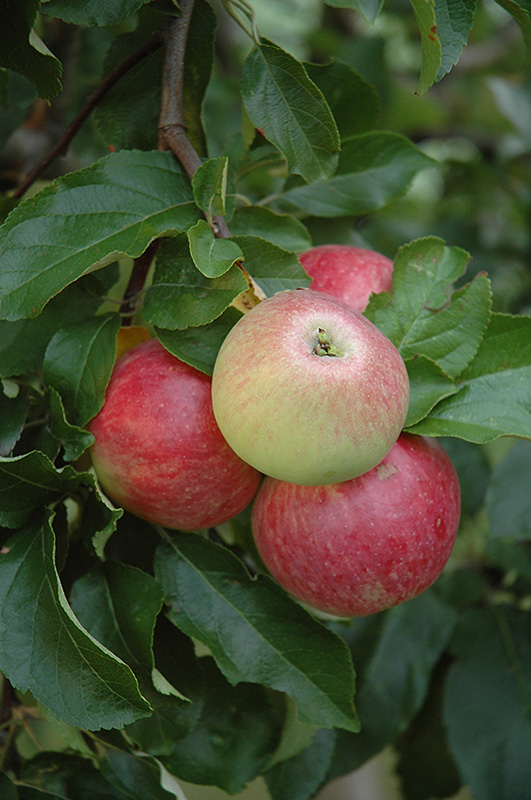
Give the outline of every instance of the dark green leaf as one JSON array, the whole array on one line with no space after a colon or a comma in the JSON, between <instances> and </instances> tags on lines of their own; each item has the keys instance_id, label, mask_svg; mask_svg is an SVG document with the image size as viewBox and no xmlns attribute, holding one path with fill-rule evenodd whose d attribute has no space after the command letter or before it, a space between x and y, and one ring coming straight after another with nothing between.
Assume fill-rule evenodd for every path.
<instances>
[{"instance_id":1,"label":"dark green leaf","mask_svg":"<svg viewBox=\"0 0 531 800\"><path fill-rule=\"evenodd\" d=\"M155 562L156 575L163 585L172 620L184 632L208 646L222 671L230 682L235 684L241 681L260 683L291 695L298 703L300 719L309 724L358 730L357 720L352 703L354 675L344 644L286 596L275 583L265 576L251 580L241 562L227 550L196 535L179 534L157 551Z\"/></svg>"},{"instance_id":2,"label":"dark green leaf","mask_svg":"<svg viewBox=\"0 0 531 800\"><path fill-rule=\"evenodd\" d=\"M531 496L529 491L531 472L531 441L521 441L516 443L505 457L496 467L493 472L487 496L487 509L490 526L490 534L495 537L514 539L531 539Z\"/></svg>"},{"instance_id":3,"label":"dark green leaf","mask_svg":"<svg viewBox=\"0 0 531 800\"><path fill-rule=\"evenodd\" d=\"M60 92L62 67L60 62L48 49L32 29L41 5L39 0L5 0L0 7L0 66L11 69L27 78L35 84L40 97L50 100Z\"/></svg>"},{"instance_id":4,"label":"dark green leaf","mask_svg":"<svg viewBox=\"0 0 531 800\"><path fill-rule=\"evenodd\" d=\"M212 230L206 221L200 219L194 226L187 231L190 253L195 264L199 271L208 278L216 278L226 273L235 263L243 258L241 250L233 239L216 238Z\"/></svg>"},{"instance_id":5,"label":"dark green leaf","mask_svg":"<svg viewBox=\"0 0 531 800\"><path fill-rule=\"evenodd\" d=\"M464 513L473 514L479 510L484 503L490 475L490 468L484 448L461 439L449 438L441 441L444 448L448 453L457 472L461 488L461 506Z\"/></svg>"},{"instance_id":6,"label":"dark green leaf","mask_svg":"<svg viewBox=\"0 0 531 800\"><path fill-rule=\"evenodd\" d=\"M239 792L262 771L269 759L278 739L279 720L263 687L249 684L230 685L217 669L212 659L203 657L199 662L206 690L205 704L199 722L187 736L174 742L172 752L161 760L171 773L186 781L217 786L232 794Z\"/></svg>"},{"instance_id":7,"label":"dark green leaf","mask_svg":"<svg viewBox=\"0 0 531 800\"><path fill-rule=\"evenodd\" d=\"M355 737L344 732L338 732L334 771L335 776L349 772L357 768L397 738L407 727L424 702L433 670L453 631L457 615L449 606L439 600L433 591L429 590L418 597L392 609L385 614L354 621L344 633L359 669L357 703L361 724L361 732Z\"/></svg>"},{"instance_id":8,"label":"dark green leaf","mask_svg":"<svg viewBox=\"0 0 531 800\"><path fill-rule=\"evenodd\" d=\"M457 392L458 388L454 380L447 375L442 368L433 361L423 356L417 356L405 361L408 372L410 387L410 397L407 417L403 427L408 427L417 423L424 418L441 399Z\"/></svg>"},{"instance_id":9,"label":"dark green leaf","mask_svg":"<svg viewBox=\"0 0 531 800\"><path fill-rule=\"evenodd\" d=\"M373 129L381 111L381 103L378 95L374 88L368 83L351 67L339 61L335 61L328 64L305 64L309 76L323 93L334 116L342 140Z\"/></svg>"},{"instance_id":10,"label":"dark green leaf","mask_svg":"<svg viewBox=\"0 0 531 800\"><path fill-rule=\"evenodd\" d=\"M27 393L23 390L16 387L18 391L14 397L5 394L0 380L0 457L8 456L16 443L20 437L29 407Z\"/></svg>"},{"instance_id":11,"label":"dark green leaf","mask_svg":"<svg viewBox=\"0 0 531 800\"><path fill-rule=\"evenodd\" d=\"M255 47L245 62L242 74L241 91L246 110L257 128L261 129L267 139L275 144L286 158L290 172L300 174L309 182L328 178L335 171L340 143L336 124L329 108L321 92L309 78L303 65L292 56L273 44L262 44Z\"/></svg>"},{"instance_id":12,"label":"dark green leaf","mask_svg":"<svg viewBox=\"0 0 531 800\"><path fill-rule=\"evenodd\" d=\"M266 240L256 236L239 236L234 239L242 249L245 259L245 267L248 272L268 296L284 290L306 287L310 284L311 280L301 265L297 256L293 253L289 252Z\"/></svg>"},{"instance_id":13,"label":"dark green leaf","mask_svg":"<svg viewBox=\"0 0 531 800\"><path fill-rule=\"evenodd\" d=\"M451 650L456 659L449 671L445 693L444 716L450 747L462 777L474 796L487 800L527 800L531 783L531 720L529 714L531 695L531 616L508 608L494 607L489 609L468 609L463 616Z\"/></svg>"},{"instance_id":14,"label":"dark green leaf","mask_svg":"<svg viewBox=\"0 0 531 800\"><path fill-rule=\"evenodd\" d=\"M92 546L97 557L103 560L105 547L109 539L116 529L117 522L123 515L123 509L112 507L109 500L99 493L98 488L94 487L94 491L88 497L85 502L80 527L80 531L84 542L89 550Z\"/></svg>"},{"instance_id":15,"label":"dark green leaf","mask_svg":"<svg viewBox=\"0 0 531 800\"><path fill-rule=\"evenodd\" d=\"M350 138L343 145L336 174L327 181L319 181L310 185L299 185L286 189L279 199L282 205L298 208L312 216L332 217L368 214L382 208L405 193L416 173L433 162L405 137L394 133L373 132Z\"/></svg>"},{"instance_id":16,"label":"dark green leaf","mask_svg":"<svg viewBox=\"0 0 531 800\"><path fill-rule=\"evenodd\" d=\"M43 0L42 11L51 16L57 17L66 22L90 27L116 24L133 14L144 4L150 0L113 0L110 4L108 0L92 0L89 4L82 0Z\"/></svg>"},{"instance_id":17,"label":"dark green leaf","mask_svg":"<svg viewBox=\"0 0 531 800\"><path fill-rule=\"evenodd\" d=\"M373 23L379 14L383 5L383 0L325 0L327 5L339 8L353 9L359 11L365 18L368 22Z\"/></svg>"},{"instance_id":18,"label":"dark green leaf","mask_svg":"<svg viewBox=\"0 0 531 800\"><path fill-rule=\"evenodd\" d=\"M53 296L97 264L102 266L116 260L117 254L138 257L154 239L171 231L183 230L196 222L199 213L193 202L190 186L173 156L166 152L121 151L106 157L89 167L62 177L36 195L21 203L10 215L0 230L0 317L11 320L35 316Z\"/></svg>"},{"instance_id":19,"label":"dark green leaf","mask_svg":"<svg viewBox=\"0 0 531 800\"><path fill-rule=\"evenodd\" d=\"M435 11L435 0L410 0L416 18L420 33L422 50L422 65L417 90L418 95L424 94L438 78L442 56L442 49L437 29L437 21Z\"/></svg>"},{"instance_id":20,"label":"dark green leaf","mask_svg":"<svg viewBox=\"0 0 531 800\"><path fill-rule=\"evenodd\" d=\"M61 329L52 337L45 354L43 372L46 383L57 390L62 398L69 421L82 427L99 411L103 404L105 391L114 365L116 354L116 336L120 326L120 316L114 313L93 317L80 323Z\"/></svg>"},{"instance_id":21,"label":"dark green leaf","mask_svg":"<svg viewBox=\"0 0 531 800\"><path fill-rule=\"evenodd\" d=\"M435 80L440 80L457 63L466 44L476 10L476 0L435 0L435 10L437 33L441 47L441 63Z\"/></svg>"},{"instance_id":22,"label":"dark green leaf","mask_svg":"<svg viewBox=\"0 0 531 800\"><path fill-rule=\"evenodd\" d=\"M295 217L289 215L279 214L262 206L248 206L237 209L231 220L230 226L232 235L236 237L250 235L265 239L285 250L298 253L305 251L311 247L312 241L309 233L302 223Z\"/></svg>"},{"instance_id":23,"label":"dark green leaf","mask_svg":"<svg viewBox=\"0 0 531 800\"><path fill-rule=\"evenodd\" d=\"M156 329L157 336L167 350L184 362L207 374L212 375L215 362L220 347L229 331L243 314L235 308L229 307L221 315L208 325L198 326L181 331L177 330L173 331L162 329Z\"/></svg>"},{"instance_id":24,"label":"dark green leaf","mask_svg":"<svg viewBox=\"0 0 531 800\"><path fill-rule=\"evenodd\" d=\"M2 109L0 116L0 145L2 149L10 136L26 118L31 104L35 102L36 96L36 89L32 82L15 72L0 68L0 105ZM2 206L0 206L0 219L3 219L4 211L4 204L11 200L15 206L17 201L2 196Z\"/></svg>"},{"instance_id":25,"label":"dark green leaf","mask_svg":"<svg viewBox=\"0 0 531 800\"><path fill-rule=\"evenodd\" d=\"M460 377L460 389L456 394L438 403L424 420L411 429L416 433L437 436L456 436L477 443L488 442L500 436L514 436L529 439L531 435L531 317L517 317L501 314L494 314L475 358Z\"/></svg>"},{"instance_id":26,"label":"dark green leaf","mask_svg":"<svg viewBox=\"0 0 531 800\"><path fill-rule=\"evenodd\" d=\"M205 325L218 318L237 296L248 288L247 280L239 268L235 265L220 277L212 279L207 278L198 271L190 255L187 236L180 236L164 241L157 253L157 261L152 284L145 297L143 313L146 321L159 328L174 330Z\"/></svg>"},{"instance_id":27,"label":"dark green leaf","mask_svg":"<svg viewBox=\"0 0 531 800\"><path fill-rule=\"evenodd\" d=\"M97 760L103 775L107 780L121 792L133 800L175 800L175 794L168 791L161 786L161 771L160 766L153 758L144 755L128 753L114 748L106 748L104 754Z\"/></svg>"},{"instance_id":28,"label":"dark green leaf","mask_svg":"<svg viewBox=\"0 0 531 800\"><path fill-rule=\"evenodd\" d=\"M49 392L49 405L51 416L50 423L50 429L52 433L61 443L64 449L64 457L65 461L76 461L94 441L93 435L83 428L70 424L66 419L64 407L60 396L57 391L51 388Z\"/></svg>"},{"instance_id":29,"label":"dark green leaf","mask_svg":"<svg viewBox=\"0 0 531 800\"><path fill-rule=\"evenodd\" d=\"M24 691L28 690L57 717L71 725L92 729L119 727L149 713L149 706L139 692L135 677L126 665L109 651L101 647L81 626L67 602L55 567L55 536L48 518L41 523L18 533L7 542L0 557L0 667L14 686Z\"/></svg>"},{"instance_id":30,"label":"dark green leaf","mask_svg":"<svg viewBox=\"0 0 531 800\"><path fill-rule=\"evenodd\" d=\"M325 781L330 768L335 742L335 732L327 730L319 730L314 736L312 743L299 754L279 764L266 772L264 777L270 794L273 800L308 800L312 798Z\"/></svg>"}]
</instances>

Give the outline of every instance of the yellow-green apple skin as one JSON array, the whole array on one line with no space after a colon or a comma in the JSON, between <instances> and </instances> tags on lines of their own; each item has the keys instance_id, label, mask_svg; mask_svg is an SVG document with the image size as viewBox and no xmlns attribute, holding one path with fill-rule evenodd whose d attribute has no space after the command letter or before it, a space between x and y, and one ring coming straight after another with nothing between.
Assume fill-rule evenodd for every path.
<instances>
[{"instance_id":1,"label":"yellow-green apple skin","mask_svg":"<svg viewBox=\"0 0 531 800\"><path fill-rule=\"evenodd\" d=\"M381 464L362 476L347 482L319 487L301 486L266 478L253 503L252 526L255 543L262 560L272 575L292 596L314 609L333 615L344 617L366 616L400 604L418 595L430 586L441 573L450 555L459 526L460 512L460 490L458 478L450 458L435 439L403 433Z\"/></svg>"},{"instance_id":2,"label":"yellow-green apple skin","mask_svg":"<svg viewBox=\"0 0 531 800\"><path fill-rule=\"evenodd\" d=\"M121 507L146 520L172 529L196 530L221 524L239 513L249 504L256 492L262 476L233 452L221 434L213 416L211 401L211 378L173 356L155 338L131 348L116 363L106 392L104 406L88 426L95 438L90 452L95 471L105 493Z\"/></svg>"},{"instance_id":3,"label":"yellow-green apple skin","mask_svg":"<svg viewBox=\"0 0 531 800\"><path fill-rule=\"evenodd\" d=\"M232 449L245 461L266 475L296 484L319 485L349 480L373 468L384 458L401 432L408 409L409 385L406 368L398 350L378 328L356 311L336 298L309 290L287 290L261 302L239 320L224 340L215 363L212 381L213 410L218 426Z\"/></svg>"},{"instance_id":4,"label":"yellow-green apple skin","mask_svg":"<svg viewBox=\"0 0 531 800\"><path fill-rule=\"evenodd\" d=\"M376 251L344 244L324 244L315 247L299 255L299 259L303 267L312 279L310 289L333 295L340 299L360 312L364 311L372 293L377 294L384 291L392 291L393 261L384 255Z\"/></svg>"}]
</instances>

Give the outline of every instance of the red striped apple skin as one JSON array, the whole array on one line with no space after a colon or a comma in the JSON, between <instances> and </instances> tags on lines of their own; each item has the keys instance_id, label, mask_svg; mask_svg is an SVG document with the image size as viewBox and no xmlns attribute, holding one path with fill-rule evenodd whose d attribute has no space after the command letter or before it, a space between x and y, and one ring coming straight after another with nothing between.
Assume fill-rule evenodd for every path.
<instances>
[{"instance_id":1,"label":"red striped apple skin","mask_svg":"<svg viewBox=\"0 0 531 800\"><path fill-rule=\"evenodd\" d=\"M449 558L459 526L460 512L460 489L457 475L450 459L440 444L434 439L403 433L380 465L368 473L348 482L320 487L301 486L266 478L253 503L252 524L254 539L261 558L272 575L292 596L313 608L340 617L366 616L397 605L420 594L436 580Z\"/></svg>"},{"instance_id":2,"label":"red striped apple skin","mask_svg":"<svg viewBox=\"0 0 531 800\"><path fill-rule=\"evenodd\" d=\"M91 448L92 463L104 491L116 503L134 514L151 522L174 529L195 530L221 524L242 511L254 497L262 476L232 451L221 434L213 416L211 401L211 378L179 360L164 349L158 340L153 339L133 347L117 361L108 386L103 407L88 427L96 439Z\"/></svg>"},{"instance_id":3,"label":"red striped apple skin","mask_svg":"<svg viewBox=\"0 0 531 800\"><path fill-rule=\"evenodd\" d=\"M303 253L299 257L301 264L313 280L310 286L312 290L326 293L338 298L360 312L364 311L368 303L371 293L377 294L384 291L392 291L393 261L379 252L349 245L326 244L317 246Z\"/></svg>"}]
</instances>

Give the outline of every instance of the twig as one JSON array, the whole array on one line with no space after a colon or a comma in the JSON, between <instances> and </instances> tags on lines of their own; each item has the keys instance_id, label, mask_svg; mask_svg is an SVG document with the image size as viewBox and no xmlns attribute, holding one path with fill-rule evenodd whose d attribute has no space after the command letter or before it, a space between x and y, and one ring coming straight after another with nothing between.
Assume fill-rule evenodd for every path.
<instances>
[{"instance_id":1,"label":"twig","mask_svg":"<svg viewBox=\"0 0 531 800\"><path fill-rule=\"evenodd\" d=\"M84 106L65 131L61 138L54 147L35 167L26 177L23 182L12 195L17 199L23 196L26 191L58 156L64 153L75 136L92 112L110 90L127 72L144 58L160 47L162 43L162 38L160 30L136 50L131 53L107 75L90 96Z\"/></svg>"}]
</instances>

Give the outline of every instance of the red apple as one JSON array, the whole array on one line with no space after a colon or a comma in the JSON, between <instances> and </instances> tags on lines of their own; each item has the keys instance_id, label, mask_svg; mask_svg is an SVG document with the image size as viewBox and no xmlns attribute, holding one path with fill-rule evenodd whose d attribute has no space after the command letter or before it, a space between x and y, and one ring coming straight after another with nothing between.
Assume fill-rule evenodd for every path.
<instances>
[{"instance_id":1,"label":"red apple","mask_svg":"<svg viewBox=\"0 0 531 800\"><path fill-rule=\"evenodd\" d=\"M88 427L96 439L91 448L92 463L103 489L116 503L136 515L154 523L171 528L194 530L221 524L242 511L255 495L262 476L237 456L229 447L216 425L211 406L211 378L179 360L164 349L158 340L153 339L132 348L117 361L108 386L103 407Z\"/></svg>"},{"instance_id":2,"label":"red apple","mask_svg":"<svg viewBox=\"0 0 531 800\"><path fill-rule=\"evenodd\" d=\"M259 554L273 577L295 598L314 608L330 614L345 617L365 616L394 606L416 596L429 587L440 574L450 555L458 528L460 516L460 487L453 464L441 445L433 439L403 433L380 465L364 475L343 483L319 487L300 486L266 478L255 499L252 512L253 534Z\"/></svg>"},{"instance_id":3,"label":"red apple","mask_svg":"<svg viewBox=\"0 0 531 800\"><path fill-rule=\"evenodd\" d=\"M393 261L378 252L348 245L327 244L315 247L301 254L299 258L303 267L313 280L310 288L336 297L361 312L366 308L371 293L378 293L391 290L392 283Z\"/></svg>"},{"instance_id":4,"label":"red apple","mask_svg":"<svg viewBox=\"0 0 531 800\"><path fill-rule=\"evenodd\" d=\"M214 368L212 386L213 409L219 427L232 449L244 460L268 476L298 484L320 485L348 480L373 468L383 459L401 432L408 408L409 384L404 362L391 341L374 325L350 307L333 297L308 290L291 290L278 293L255 306L236 323L222 343Z\"/></svg>"}]
</instances>

